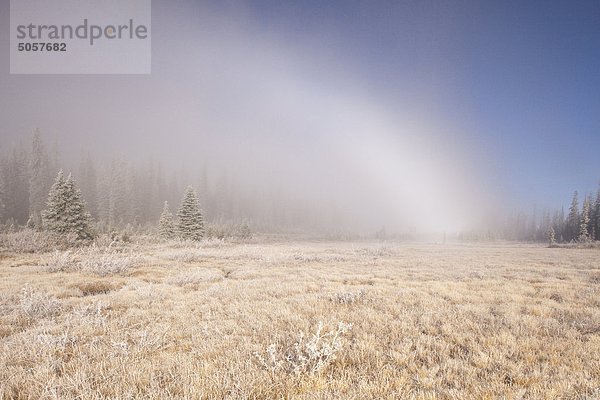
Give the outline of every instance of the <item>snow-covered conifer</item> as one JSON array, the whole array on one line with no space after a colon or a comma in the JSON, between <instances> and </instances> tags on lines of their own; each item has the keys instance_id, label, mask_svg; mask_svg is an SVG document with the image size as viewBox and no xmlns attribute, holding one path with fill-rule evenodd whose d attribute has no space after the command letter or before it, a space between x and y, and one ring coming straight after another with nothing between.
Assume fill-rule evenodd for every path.
<instances>
[{"instance_id":1,"label":"snow-covered conifer","mask_svg":"<svg viewBox=\"0 0 600 400\"><path fill-rule=\"evenodd\" d=\"M165 201L163 210L159 220L159 234L162 238L167 239L172 239L175 235L175 225L173 215L171 212L167 201Z\"/></svg>"},{"instance_id":2,"label":"snow-covered conifer","mask_svg":"<svg viewBox=\"0 0 600 400\"><path fill-rule=\"evenodd\" d=\"M590 241L590 237L588 227L590 220L590 202L588 197L586 196L583 203L581 215L577 240L580 242L586 242Z\"/></svg>"},{"instance_id":3,"label":"snow-covered conifer","mask_svg":"<svg viewBox=\"0 0 600 400\"><path fill-rule=\"evenodd\" d=\"M85 210L84 203L81 196L81 192L77 188L73 179L70 175L65 179L61 170L50 190L46 208L42 213L43 219L43 225L45 229L58 234L65 234L74 233L81 240L90 239L92 236L90 228L90 216Z\"/></svg>"},{"instance_id":4,"label":"snow-covered conifer","mask_svg":"<svg viewBox=\"0 0 600 400\"><path fill-rule=\"evenodd\" d=\"M180 207L177 213L178 219L178 233L181 238L198 241L201 240L204 235L204 224L197 195L193 188L191 186L187 188Z\"/></svg>"}]
</instances>

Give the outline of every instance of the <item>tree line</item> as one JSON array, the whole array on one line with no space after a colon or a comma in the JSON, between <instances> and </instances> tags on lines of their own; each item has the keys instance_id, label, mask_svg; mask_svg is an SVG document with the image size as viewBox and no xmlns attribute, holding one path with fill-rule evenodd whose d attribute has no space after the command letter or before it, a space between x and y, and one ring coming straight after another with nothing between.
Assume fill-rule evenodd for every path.
<instances>
[{"instance_id":1,"label":"tree line","mask_svg":"<svg viewBox=\"0 0 600 400\"><path fill-rule=\"evenodd\" d=\"M91 232L108 233L128 227L145 231L157 229L163 237L185 236L187 217L178 210L176 215L172 214L169 204L180 204L180 194L185 192L184 200L191 204L197 201L203 226L194 235L203 235L206 230L218 226L235 225L241 234L248 234L248 224L259 230L272 231L313 227L327 218L317 213L311 213L306 205L295 203L276 193L250 193L239 190L238 185L225 174L216 179L209 179L206 168L202 168L194 179L189 179L189 172L169 173L160 163L150 160L143 166L117 159L99 168L91 155L87 153L81 157L80 165L75 174L56 178L64 180L62 184L74 186L75 179L79 184L80 194L68 194L74 198L79 197L87 215L84 219ZM0 157L0 224L6 228L24 226L41 229L45 223L43 211L47 208L55 177L62 166L57 156L48 151L40 133L36 129L28 146L19 145ZM586 194L580 202L579 192L575 192L567 212L563 209L535 214L517 213L504 218L501 223L489 223L487 228L460 234L461 239L497 239L559 243L600 241L600 188L595 195ZM195 201L182 184L194 180L198 189ZM85 237L82 230L77 236Z\"/></svg>"},{"instance_id":2,"label":"tree line","mask_svg":"<svg viewBox=\"0 0 600 400\"><path fill-rule=\"evenodd\" d=\"M81 154L78 168L67 168L57 154L49 151L39 131L35 130L29 143L19 145L0 156L0 225L16 227L27 225L40 227L42 223L42 211L45 207L50 189L60 169L73 171L72 178L78 182L82 198L96 232L105 233L130 227L139 230L147 230L155 228L166 200L170 204L179 204L181 195L187 186L192 185L197 188L198 200L202 207L205 221L213 226L241 226L249 224L261 230L282 230L289 227L308 226L323 219L310 214L308 206L292 199L277 191L245 190L224 169L209 176L206 166L202 164L194 171L184 170L176 173L150 158L143 162L135 163L118 158L99 164L90 153Z\"/></svg>"},{"instance_id":3,"label":"tree line","mask_svg":"<svg viewBox=\"0 0 600 400\"><path fill-rule=\"evenodd\" d=\"M578 242L582 243L600 240L600 190L599 188L594 199L591 194L584 195L580 210L579 193L576 191L574 192L568 214L566 218L564 216L564 211L557 212L551 221L547 220L546 238L550 243L559 242Z\"/></svg>"},{"instance_id":4,"label":"tree line","mask_svg":"<svg viewBox=\"0 0 600 400\"><path fill-rule=\"evenodd\" d=\"M498 221L491 222L482 228L461 233L458 238L465 240L500 240L556 243L586 243L600 240L600 187L595 194L591 193L585 194L581 200L579 192L575 191L572 196L569 208L565 211L564 207L557 210L545 210L539 214L534 210L531 214L520 212L511 214Z\"/></svg>"}]
</instances>

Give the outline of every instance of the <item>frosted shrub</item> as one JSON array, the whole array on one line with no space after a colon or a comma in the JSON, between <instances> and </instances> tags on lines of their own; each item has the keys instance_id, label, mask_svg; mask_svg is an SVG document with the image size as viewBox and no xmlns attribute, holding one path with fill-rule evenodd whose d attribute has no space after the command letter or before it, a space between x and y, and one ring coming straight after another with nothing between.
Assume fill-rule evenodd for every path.
<instances>
[{"instance_id":1,"label":"frosted shrub","mask_svg":"<svg viewBox=\"0 0 600 400\"><path fill-rule=\"evenodd\" d=\"M373 258L389 256L393 254L392 248L387 245L383 244L374 248L370 247L367 247L357 250L356 253L367 257L375 257Z\"/></svg>"},{"instance_id":2,"label":"frosted shrub","mask_svg":"<svg viewBox=\"0 0 600 400\"><path fill-rule=\"evenodd\" d=\"M314 375L320 373L334 361L342 348L342 338L351 329L352 325L343 322L339 322L337 328L323 334L323 324L320 322L315 333L306 337L304 333L300 333L296 342L291 345L287 345L282 348L273 343L266 348L266 354L262 355L257 353L256 356L261 366L273 374L284 373L297 376L306 375Z\"/></svg>"},{"instance_id":3,"label":"frosted shrub","mask_svg":"<svg viewBox=\"0 0 600 400\"><path fill-rule=\"evenodd\" d=\"M31 319L36 319L48 317L56 315L62 310L62 305L60 301L54 297L49 295L46 293L36 291L27 286L21 289L19 303L20 309L24 316Z\"/></svg>"},{"instance_id":4,"label":"frosted shrub","mask_svg":"<svg viewBox=\"0 0 600 400\"><path fill-rule=\"evenodd\" d=\"M202 248L219 248L223 247L226 243L224 239L222 237L221 239L213 237L209 237L204 239L203 238L201 245Z\"/></svg>"},{"instance_id":5,"label":"frosted shrub","mask_svg":"<svg viewBox=\"0 0 600 400\"><path fill-rule=\"evenodd\" d=\"M25 229L20 231L0 234L0 248L8 250L17 253L40 253L60 249L64 249L77 246L79 245L75 235L69 234L61 236L56 235L46 232L42 232L30 229Z\"/></svg>"},{"instance_id":6,"label":"frosted shrub","mask_svg":"<svg viewBox=\"0 0 600 400\"><path fill-rule=\"evenodd\" d=\"M241 224L236 231L236 237L240 238L241 239L251 239L252 237L252 232L248 224L246 223Z\"/></svg>"},{"instance_id":7,"label":"frosted shrub","mask_svg":"<svg viewBox=\"0 0 600 400\"><path fill-rule=\"evenodd\" d=\"M357 292L345 292L337 293L333 295L329 298L331 302L339 304L351 304L359 302L365 299L366 292L363 288Z\"/></svg>"},{"instance_id":8,"label":"frosted shrub","mask_svg":"<svg viewBox=\"0 0 600 400\"><path fill-rule=\"evenodd\" d=\"M106 302L97 302L95 303L83 304L73 310L72 314L70 315L73 321L80 325L97 326L105 326L107 321L107 317L109 313L110 304Z\"/></svg>"},{"instance_id":9,"label":"frosted shrub","mask_svg":"<svg viewBox=\"0 0 600 400\"><path fill-rule=\"evenodd\" d=\"M69 251L61 252L57 251L46 257L44 264L49 272L69 272L80 271L93 273L102 276L123 273L127 271L140 262L140 256L134 255L131 251L127 252L121 251L108 247L102 248L94 245L75 252Z\"/></svg>"},{"instance_id":10,"label":"frosted shrub","mask_svg":"<svg viewBox=\"0 0 600 400\"><path fill-rule=\"evenodd\" d=\"M64 272L71 271L79 269L76 256L72 251L55 251L44 258L43 264L49 272Z\"/></svg>"},{"instance_id":11,"label":"frosted shrub","mask_svg":"<svg viewBox=\"0 0 600 400\"><path fill-rule=\"evenodd\" d=\"M191 263L201 260L201 255L197 250L191 249L182 249L184 250L172 251L165 255L168 260L187 263Z\"/></svg>"},{"instance_id":12,"label":"frosted shrub","mask_svg":"<svg viewBox=\"0 0 600 400\"><path fill-rule=\"evenodd\" d=\"M140 257L129 253L122 253L109 248L103 249L93 246L86 249L82 250L80 264L81 270L102 276L123 273L135 266L140 261Z\"/></svg>"},{"instance_id":13,"label":"frosted shrub","mask_svg":"<svg viewBox=\"0 0 600 400\"><path fill-rule=\"evenodd\" d=\"M206 229L206 238L211 239L223 240L234 236L234 227L230 224L209 224Z\"/></svg>"},{"instance_id":14,"label":"frosted shrub","mask_svg":"<svg viewBox=\"0 0 600 400\"><path fill-rule=\"evenodd\" d=\"M297 262L302 263L320 262L322 261L320 257L316 255L313 254L311 255L300 252L297 252L292 255L292 259Z\"/></svg>"}]
</instances>

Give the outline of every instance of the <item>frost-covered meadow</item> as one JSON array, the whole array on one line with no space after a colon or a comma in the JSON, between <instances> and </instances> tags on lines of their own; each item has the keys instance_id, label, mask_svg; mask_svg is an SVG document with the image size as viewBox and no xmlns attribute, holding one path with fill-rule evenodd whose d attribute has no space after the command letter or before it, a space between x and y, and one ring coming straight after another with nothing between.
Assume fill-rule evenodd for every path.
<instances>
[{"instance_id":1,"label":"frost-covered meadow","mask_svg":"<svg viewBox=\"0 0 600 400\"><path fill-rule=\"evenodd\" d=\"M161 242L141 237L126 243L107 244L53 252L19 253L4 248L0 254L0 398L74 398L331 399L403 398L440 399L594 399L600 396L600 252L596 249L546 248L539 245L495 244L437 244L366 242L332 242L258 237L248 241Z\"/></svg>"}]
</instances>

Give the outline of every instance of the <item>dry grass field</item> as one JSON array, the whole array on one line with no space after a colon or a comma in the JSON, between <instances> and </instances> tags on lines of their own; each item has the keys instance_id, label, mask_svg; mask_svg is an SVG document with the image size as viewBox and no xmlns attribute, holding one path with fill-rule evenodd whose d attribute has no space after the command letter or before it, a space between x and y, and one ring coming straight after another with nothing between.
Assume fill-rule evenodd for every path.
<instances>
[{"instance_id":1,"label":"dry grass field","mask_svg":"<svg viewBox=\"0 0 600 400\"><path fill-rule=\"evenodd\" d=\"M600 399L600 252L596 249L550 249L534 245L496 244L447 244L269 241L230 243L214 241L199 245L147 243L39 254L0 253L0 398L115 399L142 398L231 399Z\"/></svg>"}]
</instances>

